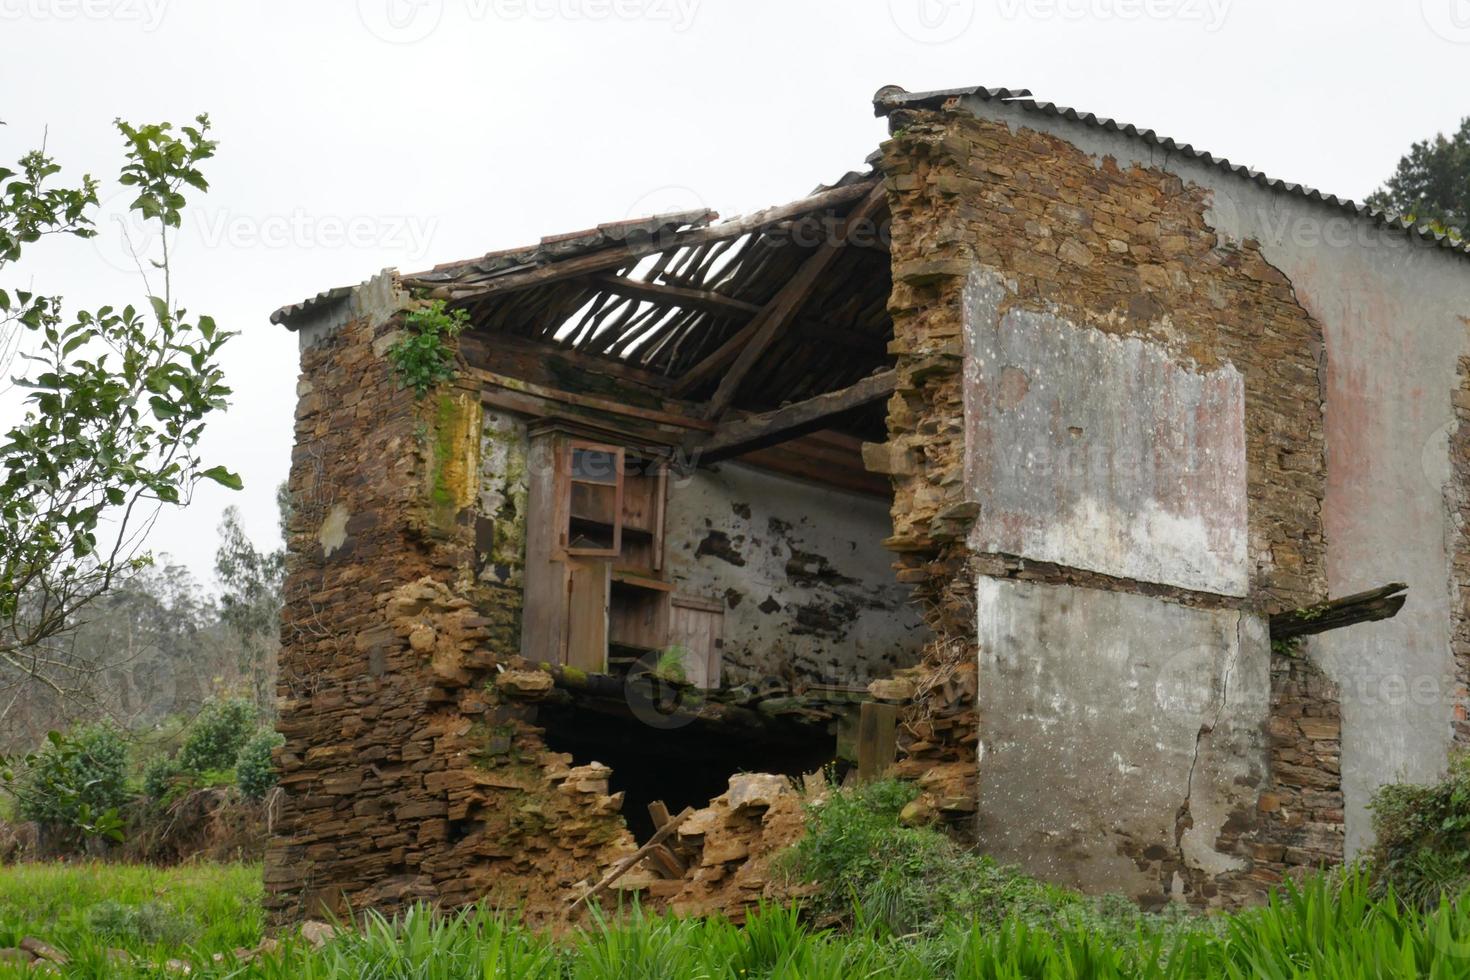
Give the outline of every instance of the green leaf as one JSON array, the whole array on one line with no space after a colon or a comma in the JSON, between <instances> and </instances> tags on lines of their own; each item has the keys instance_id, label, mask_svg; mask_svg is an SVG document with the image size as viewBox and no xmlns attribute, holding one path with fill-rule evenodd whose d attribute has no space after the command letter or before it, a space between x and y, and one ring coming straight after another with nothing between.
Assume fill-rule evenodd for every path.
<instances>
[{"instance_id":1,"label":"green leaf","mask_svg":"<svg viewBox=\"0 0 1470 980\"><path fill-rule=\"evenodd\" d=\"M215 466L203 471L200 475L230 489L237 490L243 490L243 481L239 475L230 471L222 466Z\"/></svg>"}]
</instances>

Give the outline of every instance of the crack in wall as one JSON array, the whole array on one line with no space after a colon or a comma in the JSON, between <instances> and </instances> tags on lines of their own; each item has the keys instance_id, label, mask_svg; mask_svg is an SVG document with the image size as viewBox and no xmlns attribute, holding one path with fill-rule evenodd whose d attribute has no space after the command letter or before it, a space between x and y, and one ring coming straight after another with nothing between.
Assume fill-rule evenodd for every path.
<instances>
[{"instance_id":1,"label":"crack in wall","mask_svg":"<svg viewBox=\"0 0 1470 980\"><path fill-rule=\"evenodd\" d=\"M1183 835L1193 827L1191 804L1193 789L1193 780L1198 764L1201 746L1205 737L1213 732L1218 725L1228 703L1230 679L1244 642L1244 638L1241 633L1243 617L1237 615L1236 638L1233 650L1227 659L1221 679L1219 700L1211 719L1202 723L1196 735L1191 762L1187 776L1184 798L1176 813L1175 828L1175 845L1181 868L1188 870L1189 866L1183 847Z\"/></svg>"}]
</instances>

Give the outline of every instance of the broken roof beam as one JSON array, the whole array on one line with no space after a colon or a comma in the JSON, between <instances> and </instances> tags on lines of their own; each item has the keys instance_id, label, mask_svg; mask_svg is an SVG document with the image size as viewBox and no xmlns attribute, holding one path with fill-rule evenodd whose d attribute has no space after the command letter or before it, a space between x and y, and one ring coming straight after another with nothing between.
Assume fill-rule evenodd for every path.
<instances>
[{"instance_id":1,"label":"broken roof beam","mask_svg":"<svg viewBox=\"0 0 1470 980\"><path fill-rule=\"evenodd\" d=\"M828 426L833 418L888 397L896 389L896 371L889 369L872 375L844 389L826 393L765 413L733 420L723 425L695 448L699 463L711 463L784 442Z\"/></svg>"},{"instance_id":2,"label":"broken roof beam","mask_svg":"<svg viewBox=\"0 0 1470 980\"><path fill-rule=\"evenodd\" d=\"M427 289L430 297L456 302L486 297L613 269L648 255L688 246L697 246L740 237L813 211L841 205L869 195L882 184L875 178L820 192L803 199L717 224L641 241L634 245L625 244L556 260L532 269L504 274L479 281L459 282L430 274L402 277L404 287Z\"/></svg>"},{"instance_id":3,"label":"broken roof beam","mask_svg":"<svg viewBox=\"0 0 1470 980\"><path fill-rule=\"evenodd\" d=\"M1384 620L1394 617L1405 603L1407 596L1403 594L1407 587L1405 583L1392 583L1379 588L1320 603L1309 607L1275 614L1269 618L1270 637L1273 642L1319 633L1360 623Z\"/></svg>"},{"instance_id":4,"label":"broken roof beam","mask_svg":"<svg viewBox=\"0 0 1470 980\"><path fill-rule=\"evenodd\" d=\"M718 419L728 411L742 382L782 330L789 324L811 296L822 277L841 252L850 233L862 223L873 220L886 203L886 193L881 183L875 185L847 216L840 230L817 246L761 313L748 326L749 338L720 382L704 413L707 418Z\"/></svg>"}]
</instances>

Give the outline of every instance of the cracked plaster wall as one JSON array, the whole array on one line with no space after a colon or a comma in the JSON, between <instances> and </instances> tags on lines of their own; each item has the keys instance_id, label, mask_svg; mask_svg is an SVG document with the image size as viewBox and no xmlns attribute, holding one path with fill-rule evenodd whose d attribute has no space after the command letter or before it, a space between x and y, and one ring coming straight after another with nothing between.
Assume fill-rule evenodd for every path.
<instances>
[{"instance_id":1,"label":"cracked plaster wall","mask_svg":"<svg viewBox=\"0 0 1470 980\"><path fill-rule=\"evenodd\" d=\"M1093 892L1122 891L1148 905L1182 897L1186 880L1197 899L1211 899L1249 867L1242 830L1250 826L1257 795L1266 777L1266 722L1270 696L1269 643L1263 619L1247 612L1194 608L1148 596L1069 586L981 577L978 588L980 661L979 708L983 725L979 842L985 852L1046 879Z\"/></svg>"}]
</instances>

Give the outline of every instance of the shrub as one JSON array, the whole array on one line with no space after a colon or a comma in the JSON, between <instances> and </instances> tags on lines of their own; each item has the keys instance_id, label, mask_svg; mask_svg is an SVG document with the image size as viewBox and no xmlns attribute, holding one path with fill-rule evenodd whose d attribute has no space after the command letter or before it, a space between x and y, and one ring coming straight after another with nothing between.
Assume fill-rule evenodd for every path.
<instances>
[{"instance_id":1,"label":"shrub","mask_svg":"<svg viewBox=\"0 0 1470 980\"><path fill-rule=\"evenodd\" d=\"M233 767L240 751L255 729L256 709L250 702L240 699L208 702L191 727L176 757L177 766L180 773L191 776L200 776L212 770L227 770Z\"/></svg>"},{"instance_id":2,"label":"shrub","mask_svg":"<svg viewBox=\"0 0 1470 980\"><path fill-rule=\"evenodd\" d=\"M412 311L405 316L403 335L387 352L397 376L399 387L413 387L420 398L437 385L455 376L453 349L446 342L460 333L469 321L469 314L464 309L447 310L444 300L435 300L425 307Z\"/></svg>"},{"instance_id":3,"label":"shrub","mask_svg":"<svg viewBox=\"0 0 1470 980\"><path fill-rule=\"evenodd\" d=\"M99 903L88 912L87 919L89 927L100 936L113 940L128 941L145 944L161 943L171 946L178 946L193 939L197 929L197 923L183 913L160 902L151 901L138 905L129 905L110 900Z\"/></svg>"},{"instance_id":4,"label":"shrub","mask_svg":"<svg viewBox=\"0 0 1470 980\"><path fill-rule=\"evenodd\" d=\"M146 796L155 801L166 799L177 782L181 774L178 764L172 757L160 755L152 758L146 763L143 772L143 789Z\"/></svg>"},{"instance_id":5,"label":"shrub","mask_svg":"<svg viewBox=\"0 0 1470 980\"><path fill-rule=\"evenodd\" d=\"M1403 783L1381 786L1370 803L1376 842L1370 858L1377 894L1391 891L1403 901L1424 910L1435 907L1443 895L1454 899L1470 888L1470 754L1453 757L1446 778L1431 786Z\"/></svg>"},{"instance_id":6,"label":"shrub","mask_svg":"<svg viewBox=\"0 0 1470 980\"><path fill-rule=\"evenodd\" d=\"M16 797L21 815L65 834L121 836L117 812L127 801L126 779L128 760L127 746L116 730L104 725L94 725L81 728L66 736L53 733L44 747L28 759L28 768L17 778Z\"/></svg>"},{"instance_id":7,"label":"shrub","mask_svg":"<svg viewBox=\"0 0 1470 980\"><path fill-rule=\"evenodd\" d=\"M1131 902L1115 898L1094 899L1038 881L960 845L940 828L902 826L899 813L919 792L911 783L886 780L836 792L810 807L806 834L791 853L792 870L819 886L818 911L840 918L850 910L859 922L900 934L918 932L933 935L953 922L990 930L1009 920L1030 926L1084 928L1108 938L1124 938L1144 931L1158 935L1207 930L1213 927L1179 909L1162 916L1146 916Z\"/></svg>"},{"instance_id":8,"label":"shrub","mask_svg":"<svg viewBox=\"0 0 1470 980\"><path fill-rule=\"evenodd\" d=\"M259 801L277 783L279 775L275 768L271 755L272 749L284 743L284 738L274 730L263 729L250 739L240 751L236 764L237 784L246 798Z\"/></svg>"}]
</instances>

